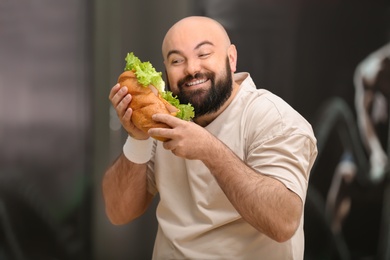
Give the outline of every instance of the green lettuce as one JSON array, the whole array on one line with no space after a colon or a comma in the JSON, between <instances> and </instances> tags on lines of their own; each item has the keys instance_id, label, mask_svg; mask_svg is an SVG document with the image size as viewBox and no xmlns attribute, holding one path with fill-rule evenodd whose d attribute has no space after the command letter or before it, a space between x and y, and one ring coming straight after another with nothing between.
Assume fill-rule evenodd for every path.
<instances>
[{"instance_id":1,"label":"green lettuce","mask_svg":"<svg viewBox=\"0 0 390 260\"><path fill-rule=\"evenodd\" d=\"M165 91L161 93L161 96L166 100L172 105L176 107L180 111L175 116L179 118L188 121L192 119L195 115L193 106L190 103L186 104L180 104L180 102L177 96L173 96L173 93L170 91Z\"/></svg>"},{"instance_id":2,"label":"green lettuce","mask_svg":"<svg viewBox=\"0 0 390 260\"><path fill-rule=\"evenodd\" d=\"M162 78L162 72L157 72L150 62L143 62L131 52L132 53L128 53L125 59L126 63L124 70L127 71L132 70L135 74L139 83L145 87L152 85L159 91L160 95L172 105L176 107L179 111L176 115L178 118L189 121L195 116L194 109L190 103L186 104L181 104L177 96L173 96L172 92L168 91L165 91L165 83Z\"/></svg>"}]
</instances>

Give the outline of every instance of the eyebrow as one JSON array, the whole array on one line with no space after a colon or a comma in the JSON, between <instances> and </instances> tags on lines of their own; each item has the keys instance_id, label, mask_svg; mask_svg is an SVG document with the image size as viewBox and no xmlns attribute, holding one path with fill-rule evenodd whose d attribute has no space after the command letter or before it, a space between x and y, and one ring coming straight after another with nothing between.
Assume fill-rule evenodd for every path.
<instances>
[{"instance_id":1,"label":"eyebrow","mask_svg":"<svg viewBox=\"0 0 390 260\"><path fill-rule=\"evenodd\" d=\"M196 50L203 46L204 45L209 45L213 46L215 45L211 42L206 40L201 42L195 46L194 50ZM179 54L180 56L181 52L182 51L176 50L172 50L167 53L167 57L168 59L170 55L175 54Z\"/></svg>"}]
</instances>

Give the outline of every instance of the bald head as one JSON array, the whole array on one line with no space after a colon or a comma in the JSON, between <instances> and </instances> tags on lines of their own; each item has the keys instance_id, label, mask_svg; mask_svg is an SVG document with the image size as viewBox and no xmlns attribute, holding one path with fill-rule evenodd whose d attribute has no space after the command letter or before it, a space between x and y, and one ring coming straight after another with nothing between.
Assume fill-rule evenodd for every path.
<instances>
[{"instance_id":1,"label":"bald head","mask_svg":"<svg viewBox=\"0 0 390 260\"><path fill-rule=\"evenodd\" d=\"M165 61L170 50L175 49L179 49L189 47L189 48L194 47L200 42L209 41L215 45L219 48L223 48L227 49L231 44L229 37L226 31L222 25L216 21L212 19L207 17L197 16L192 16L184 18L173 25L167 32L163 41L162 47L162 51Z\"/></svg>"},{"instance_id":2,"label":"bald head","mask_svg":"<svg viewBox=\"0 0 390 260\"><path fill-rule=\"evenodd\" d=\"M237 53L235 46L231 43L227 33L221 24L214 20L206 17L192 16L183 19L174 24L168 31L163 41L162 50L167 81L167 87L173 94L178 96L179 100L184 103L190 103L194 106L196 117L193 121L205 127L211 121L230 103L234 96L239 85L233 81L234 72L236 71Z\"/></svg>"}]
</instances>

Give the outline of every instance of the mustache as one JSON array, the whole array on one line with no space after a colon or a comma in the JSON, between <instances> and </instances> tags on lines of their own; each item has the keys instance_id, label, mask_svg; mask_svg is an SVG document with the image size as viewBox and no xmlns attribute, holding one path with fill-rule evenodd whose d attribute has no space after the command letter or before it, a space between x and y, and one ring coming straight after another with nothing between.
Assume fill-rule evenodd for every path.
<instances>
[{"instance_id":1,"label":"mustache","mask_svg":"<svg viewBox=\"0 0 390 260\"><path fill-rule=\"evenodd\" d=\"M213 74L211 73L197 73L193 76L194 75L188 75L182 79L178 81L178 87L181 88L185 85L185 83L196 79L207 78L211 79L213 82Z\"/></svg>"}]
</instances>

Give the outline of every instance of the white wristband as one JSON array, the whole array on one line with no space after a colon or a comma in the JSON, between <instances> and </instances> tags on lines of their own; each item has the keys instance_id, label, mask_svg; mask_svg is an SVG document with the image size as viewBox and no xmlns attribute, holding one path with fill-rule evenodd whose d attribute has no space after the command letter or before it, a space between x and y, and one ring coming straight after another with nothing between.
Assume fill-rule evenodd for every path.
<instances>
[{"instance_id":1,"label":"white wristband","mask_svg":"<svg viewBox=\"0 0 390 260\"><path fill-rule=\"evenodd\" d=\"M126 158L131 161L138 164L142 164L148 162L151 158L152 156L153 140L151 137L146 140L141 140L135 139L129 136L128 137L123 147L123 152Z\"/></svg>"}]
</instances>

